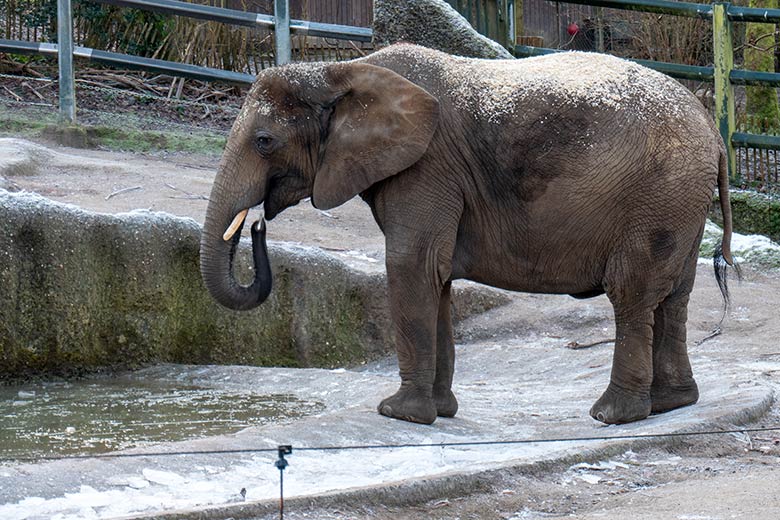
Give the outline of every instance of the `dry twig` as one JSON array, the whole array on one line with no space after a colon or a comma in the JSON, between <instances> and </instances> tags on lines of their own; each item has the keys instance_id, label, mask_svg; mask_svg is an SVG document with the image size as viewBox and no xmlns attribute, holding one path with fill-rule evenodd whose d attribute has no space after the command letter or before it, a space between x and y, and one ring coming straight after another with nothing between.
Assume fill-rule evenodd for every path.
<instances>
[{"instance_id":1,"label":"dry twig","mask_svg":"<svg viewBox=\"0 0 780 520\"><path fill-rule=\"evenodd\" d=\"M135 187L130 187L118 190L111 193L105 197L105 200L108 200L117 195L125 193L142 189L142 186L133 186Z\"/></svg>"},{"instance_id":2,"label":"dry twig","mask_svg":"<svg viewBox=\"0 0 780 520\"><path fill-rule=\"evenodd\" d=\"M208 200L208 197L191 193L176 187L168 183L164 183L165 186L173 190L184 194L186 197L168 197L171 198L180 198L196 200Z\"/></svg>"},{"instance_id":3,"label":"dry twig","mask_svg":"<svg viewBox=\"0 0 780 520\"><path fill-rule=\"evenodd\" d=\"M22 86L23 86L27 88L37 97L42 101L45 101L45 98L34 88L28 83L26 82L22 82Z\"/></svg>"},{"instance_id":4,"label":"dry twig","mask_svg":"<svg viewBox=\"0 0 780 520\"><path fill-rule=\"evenodd\" d=\"M3 86L3 89L16 99L16 101L21 102L22 100L22 98L12 91L5 86Z\"/></svg>"},{"instance_id":5,"label":"dry twig","mask_svg":"<svg viewBox=\"0 0 780 520\"><path fill-rule=\"evenodd\" d=\"M573 341L565 345L567 348L575 350L589 348L603 344L612 343L616 342L614 338L610 339L606 339L593 342L589 343L581 344L576 341Z\"/></svg>"}]
</instances>

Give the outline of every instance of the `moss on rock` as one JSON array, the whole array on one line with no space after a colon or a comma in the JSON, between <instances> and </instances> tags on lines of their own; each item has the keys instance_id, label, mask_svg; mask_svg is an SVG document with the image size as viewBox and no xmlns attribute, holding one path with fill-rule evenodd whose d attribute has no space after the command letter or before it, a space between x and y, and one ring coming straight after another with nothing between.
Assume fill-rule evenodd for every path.
<instances>
[{"instance_id":1,"label":"moss on rock","mask_svg":"<svg viewBox=\"0 0 780 520\"><path fill-rule=\"evenodd\" d=\"M357 363L388 352L390 344L384 328L366 326L366 309L378 306L373 300L384 298L384 292L367 291L363 284L367 275L351 272L346 266L322 253L270 245L276 286L267 303L252 312L238 313L219 307L201 283L198 257L200 226L191 220L146 211L112 216L96 214L29 194L0 192L0 380L45 373L66 376L94 370L132 368L155 362L218 363L289 366L331 366ZM238 259L244 272L248 271L249 243L242 244ZM327 345L327 355L319 353Z\"/></svg>"}]
</instances>

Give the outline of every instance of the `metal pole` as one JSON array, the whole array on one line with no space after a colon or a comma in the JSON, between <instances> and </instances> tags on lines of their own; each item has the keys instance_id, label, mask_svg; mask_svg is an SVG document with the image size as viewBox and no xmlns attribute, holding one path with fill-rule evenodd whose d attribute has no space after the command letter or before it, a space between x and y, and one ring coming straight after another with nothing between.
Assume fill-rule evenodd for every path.
<instances>
[{"instance_id":1,"label":"metal pole","mask_svg":"<svg viewBox=\"0 0 780 520\"><path fill-rule=\"evenodd\" d=\"M715 109L716 120L727 151L729 174L732 179L736 179L736 155L732 141L732 137L735 131L735 118L734 91L730 76L733 68L734 59L733 52L733 34L732 25L728 15L729 3L717 3L713 6L713 33Z\"/></svg>"},{"instance_id":2,"label":"metal pole","mask_svg":"<svg viewBox=\"0 0 780 520\"><path fill-rule=\"evenodd\" d=\"M289 10L289 0L275 0L274 9L274 21L275 53L276 65L283 65L291 61L290 17Z\"/></svg>"},{"instance_id":3,"label":"metal pole","mask_svg":"<svg viewBox=\"0 0 780 520\"><path fill-rule=\"evenodd\" d=\"M58 55L59 77L59 115L60 123L72 125L76 123L73 57L72 13L71 0L58 0Z\"/></svg>"}]
</instances>

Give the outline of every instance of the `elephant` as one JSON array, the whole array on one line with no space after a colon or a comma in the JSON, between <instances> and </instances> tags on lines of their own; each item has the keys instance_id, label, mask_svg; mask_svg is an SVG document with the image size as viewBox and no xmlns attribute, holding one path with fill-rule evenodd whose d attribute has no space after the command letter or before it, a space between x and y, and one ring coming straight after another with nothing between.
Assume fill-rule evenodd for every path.
<instances>
[{"instance_id":1,"label":"elephant","mask_svg":"<svg viewBox=\"0 0 780 520\"><path fill-rule=\"evenodd\" d=\"M515 60L485 60L452 56L412 44L396 44L349 62L293 64L264 70L256 79L230 132L210 195L201 241L201 272L207 290L222 306L242 310L260 305L270 292L271 277L265 245L266 221L308 197L318 210L332 209L359 195L368 205L385 238L388 299L401 383L397 392L379 403L379 414L425 425L456 414L459 405L453 392L454 346L450 309L452 280L465 279L512 291L561 294L583 299L606 294L614 310L616 337L609 385L590 410L591 417L606 424L631 422L696 402L699 398L686 346L687 306L695 278L699 244L716 187L724 218L724 233L713 262L724 299L729 296L722 276L734 263L730 250L731 228L726 150L710 114L688 90L671 78L634 63L604 54L569 52ZM262 205L265 216L251 227L256 277L246 286L233 277L233 257L248 209Z\"/></svg>"}]
</instances>

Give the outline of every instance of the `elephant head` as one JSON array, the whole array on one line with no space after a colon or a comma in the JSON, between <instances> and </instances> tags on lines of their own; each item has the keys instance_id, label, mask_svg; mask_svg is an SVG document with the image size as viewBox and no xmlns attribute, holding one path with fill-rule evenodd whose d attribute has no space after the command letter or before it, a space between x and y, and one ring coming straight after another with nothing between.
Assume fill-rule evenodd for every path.
<instances>
[{"instance_id":1,"label":"elephant head","mask_svg":"<svg viewBox=\"0 0 780 520\"><path fill-rule=\"evenodd\" d=\"M437 127L439 114L438 101L425 90L388 69L359 62L295 65L266 70L258 76L232 128L210 195L200 247L201 272L207 289L219 303L231 309L246 310L261 304L271 291L271 275L265 245L265 223L256 223L252 229L255 274L250 286L241 285L233 276L233 258L248 209L263 204L266 219L270 221L280 212L309 196L319 210L336 207L375 184L412 166L425 153Z\"/></svg>"}]
</instances>

